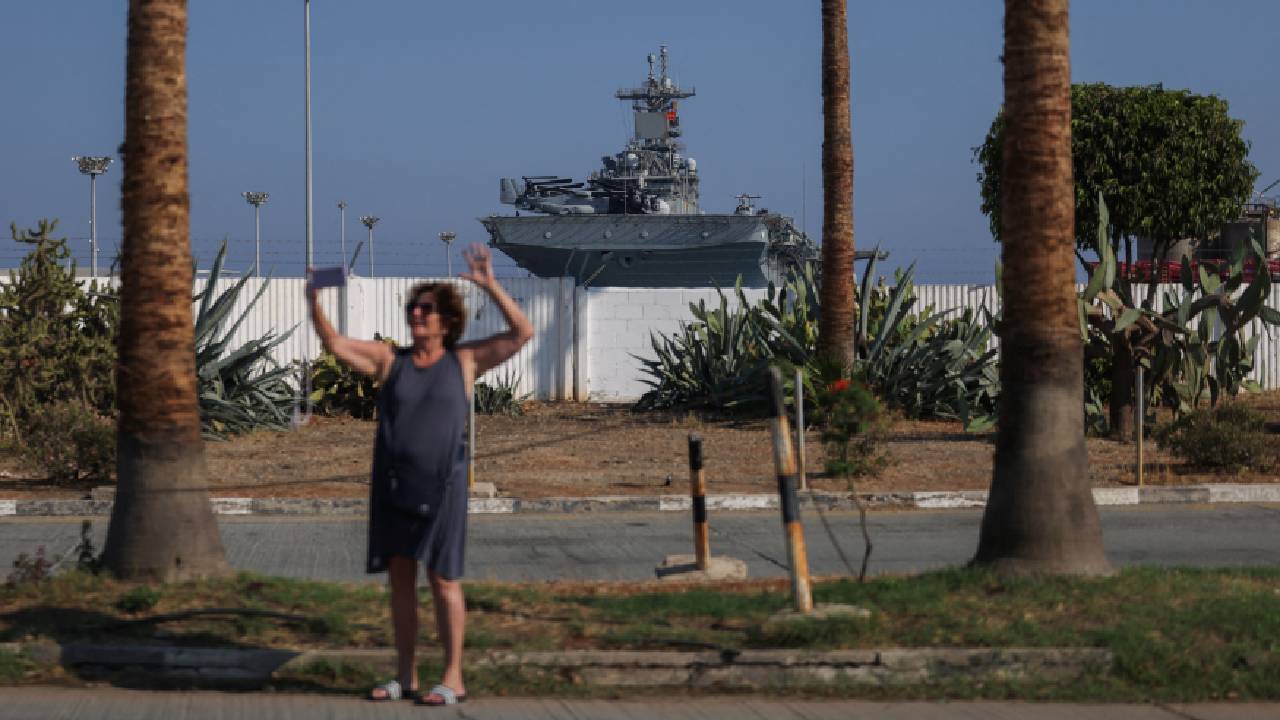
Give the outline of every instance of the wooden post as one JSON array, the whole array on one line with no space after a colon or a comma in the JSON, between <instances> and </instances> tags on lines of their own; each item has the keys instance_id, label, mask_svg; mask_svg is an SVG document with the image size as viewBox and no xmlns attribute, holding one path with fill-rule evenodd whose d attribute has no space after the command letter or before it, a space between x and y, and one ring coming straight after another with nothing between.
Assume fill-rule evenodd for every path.
<instances>
[{"instance_id":1,"label":"wooden post","mask_svg":"<svg viewBox=\"0 0 1280 720\"><path fill-rule=\"evenodd\" d=\"M772 446L786 536L793 600L797 611L803 613L811 612L813 608L809 570L796 488L797 481L795 459L792 451L789 425L786 412L781 371L773 365L770 369L771 400L774 418L771 422Z\"/></svg>"},{"instance_id":2,"label":"wooden post","mask_svg":"<svg viewBox=\"0 0 1280 720\"><path fill-rule=\"evenodd\" d=\"M696 566L698 570L704 571L708 569L710 554L706 502L706 489L703 471L703 454L702 439L699 435L691 433L688 437L688 445L694 529Z\"/></svg>"}]
</instances>

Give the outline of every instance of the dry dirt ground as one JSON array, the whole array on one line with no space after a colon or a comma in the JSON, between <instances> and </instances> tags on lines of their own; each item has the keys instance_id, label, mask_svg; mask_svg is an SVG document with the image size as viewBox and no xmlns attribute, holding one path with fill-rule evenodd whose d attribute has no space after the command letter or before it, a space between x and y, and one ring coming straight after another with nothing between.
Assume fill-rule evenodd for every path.
<instances>
[{"instance_id":1,"label":"dry dirt ground","mask_svg":"<svg viewBox=\"0 0 1280 720\"><path fill-rule=\"evenodd\" d=\"M591 404L530 405L527 414L518 418L479 416L476 479L495 483L501 496L536 497L685 493L688 487L687 436L695 432L704 437L705 471L710 493L774 491L775 486L767 422L708 421L689 416L632 413L626 406ZM359 497L367 494L374 422L318 417L310 425L293 432L259 432L230 441L205 444L213 494L220 496L289 497ZM877 477L858 479L859 492L986 489L990 482L994 435L965 433L958 423L895 420L885 444L889 462ZM1280 482L1276 473L1215 474L1198 472L1150 442L1146 443L1146 483L1176 485L1210 482ZM1135 445L1090 437L1088 444L1091 481L1099 487L1135 484ZM83 496L88 487L51 487L18 464L13 456L0 453L0 499ZM816 431L806 439L812 487L824 490L848 490L844 480L822 477L823 453ZM1280 390L1246 399L1273 421L1280 421Z\"/></svg>"}]
</instances>

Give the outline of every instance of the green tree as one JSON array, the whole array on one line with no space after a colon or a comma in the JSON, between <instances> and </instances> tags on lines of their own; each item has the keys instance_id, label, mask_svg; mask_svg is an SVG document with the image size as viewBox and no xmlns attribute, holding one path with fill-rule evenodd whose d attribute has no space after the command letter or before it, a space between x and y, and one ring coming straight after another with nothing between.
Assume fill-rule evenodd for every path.
<instances>
[{"instance_id":1,"label":"green tree","mask_svg":"<svg viewBox=\"0 0 1280 720\"><path fill-rule=\"evenodd\" d=\"M1083 261L1081 250L1093 248L1101 216L1100 197L1109 211L1108 232L1113 251L1132 263L1134 239L1148 238L1161 258L1171 244L1185 238L1207 238L1223 223L1235 218L1259 175L1247 158L1249 145L1241 136L1243 122L1230 117L1227 102L1219 97L1198 95L1185 90L1167 90L1160 86L1115 87L1099 83L1072 86L1071 152L1073 165L1077 257ZM996 116L982 145L975 148L983 212L988 215L994 239L1002 240L1001 176L1006 120L1003 109ZM1112 351L1112 391L1109 404L1111 430L1122 439L1133 435L1134 351L1131 332L1120 331L1107 337ZM1149 310L1155 299L1154 287L1141 304Z\"/></svg>"},{"instance_id":2,"label":"green tree","mask_svg":"<svg viewBox=\"0 0 1280 720\"><path fill-rule=\"evenodd\" d=\"M1186 90L1166 90L1161 85L1122 87L1098 83L1072 85L1072 158L1075 194L1075 236L1078 249L1092 248L1099 221L1099 192L1106 201L1112 244L1119 256L1122 242L1141 236L1163 245L1188 237L1204 238L1238 215L1240 205L1248 199L1259 173L1247 158L1250 144L1241 137L1244 122L1230 117L1228 103L1217 96L1198 95ZM993 238L1001 240L1001 166L1005 121L1003 109L996 116L982 145L974 149L981 191L982 211L988 215Z\"/></svg>"}]
</instances>

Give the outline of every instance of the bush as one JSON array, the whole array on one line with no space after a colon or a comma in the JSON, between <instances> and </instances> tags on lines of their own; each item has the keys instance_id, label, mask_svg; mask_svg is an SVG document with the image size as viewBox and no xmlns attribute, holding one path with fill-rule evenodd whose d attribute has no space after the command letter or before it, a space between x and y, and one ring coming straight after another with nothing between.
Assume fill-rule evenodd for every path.
<instances>
[{"instance_id":1,"label":"bush","mask_svg":"<svg viewBox=\"0 0 1280 720\"><path fill-rule=\"evenodd\" d=\"M1098 437L1107 436L1110 432L1110 425L1107 401L1111 396L1111 386L1112 358L1108 355L1089 358L1086 353L1084 364L1084 407L1086 435ZM1092 330L1091 335L1097 332Z\"/></svg>"},{"instance_id":2,"label":"bush","mask_svg":"<svg viewBox=\"0 0 1280 720\"><path fill-rule=\"evenodd\" d=\"M818 420L822 426L822 439L826 447L826 470L831 476L850 477L876 474L887 462L880 451L883 429L883 412L881 404L865 385L858 380L838 379L826 385L818 394Z\"/></svg>"},{"instance_id":3,"label":"bush","mask_svg":"<svg viewBox=\"0 0 1280 720\"><path fill-rule=\"evenodd\" d=\"M326 352L315 362L311 364L311 400L314 412L328 416L346 415L359 419L372 419L375 414L377 393L380 385L374 378L356 372L337 360L336 356ZM394 341L376 334L374 339L393 345Z\"/></svg>"},{"instance_id":4,"label":"bush","mask_svg":"<svg viewBox=\"0 0 1280 720\"><path fill-rule=\"evenodd\" d=\"M22 230L10 224L13 240L30 247L17 272L10 272L8 283L0 284L0 432L21 443L27 422L39 419L49 404L74 400L103 414L114 414L116 349L115 338L119 308L115 294L107 288L76 280L65 239L52 237L58 222L40 221L37 228Z\"/></svg>"},{"instance_id":5,"label":"bush","mask_svg":"<svg viewBox=\"0 0 1280 720\"><path fill-rule=\"evenodd\" d=\"M35 551L33 556L22 551L13 561L12 570L6 579L6 586L13 587L28 584L41 582L50 578L58 558L47 558L44 547L40 546Z\"/></svg>"},{"instance_id":6,"label":"bush","mask_svg":"<svg viewBox=\"0 0 1280 720\"><path fill-rule=\"evenodd\" d=\"M30 417L27 423L24 439L19 447L20 455L25 462L44 471L49 479L57 483L110 482L114 478L116 462L116 436L114 422L77 402L59 402Z\"/></svg>"},{"instance_id":7,"label":"bush","mask_svg":"<svg viewBox=\"0 0 1280 720\"><path fill-rule=\"evenodd\" d=\"M1256 412L1238 403L1228 403L1210 409L1193 411L1158 429L1155 434L1158 443L1197 466L1210 468L1266 470L1276 465L1277 453L1266 431L1264 418Z\"/></svg>"},{"instance_id":8,"label":"bush","mask_svg":"<svg viewBox=\"0 0 1280 720\"><path fill-rule=\"evenodd\" d=\"M126 613L133 614L149 611L157 605L163 596L159 590L146 585L141 585L131 589L117 599L115 605L116 609Z\"/></svg>"},{"instance_id":9,"label":"bush","mask_svg":"<svg viewBox=\"0 0 1280 720\"><path fill-rule=\"evenodd\" d=\"M506 415L512 417L523 415L523 402L528 398L528 394L521 396L517 395L520 379L519 373L508 371L494 377L494 384L479 382L474 386L476 413L491 415Z\"/></svg>"}]
</instances>

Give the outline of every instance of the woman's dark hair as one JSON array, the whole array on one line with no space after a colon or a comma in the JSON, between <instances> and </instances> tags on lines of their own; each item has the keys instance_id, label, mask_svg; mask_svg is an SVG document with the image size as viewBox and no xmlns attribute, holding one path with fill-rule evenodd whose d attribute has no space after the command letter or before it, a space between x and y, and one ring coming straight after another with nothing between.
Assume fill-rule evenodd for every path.
<instances>
[{"instance_id":1,"label":"woman's dark hair","mask_svg":"<svg viewBox=\"0 0 1280 720\"><path fill-rule=\"evenodd\" d=\"M451 283L429 282L420 283L412 287L406 299L407 304L416 303L425 293L431 293L438 307L438 311L447 328L443 346L452 350L465 331L466 317L466 309L461 295Z\"/></svg>"}]
</instances>

